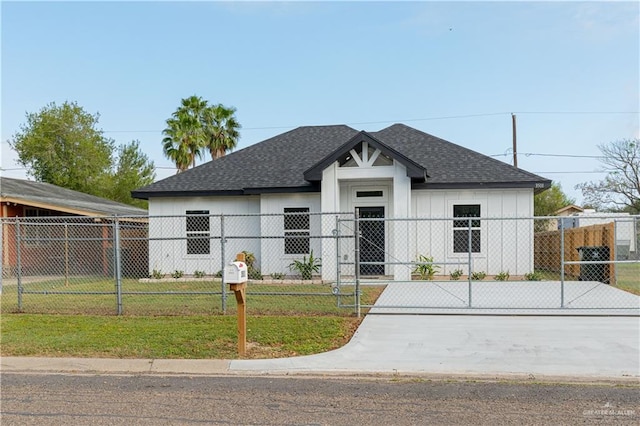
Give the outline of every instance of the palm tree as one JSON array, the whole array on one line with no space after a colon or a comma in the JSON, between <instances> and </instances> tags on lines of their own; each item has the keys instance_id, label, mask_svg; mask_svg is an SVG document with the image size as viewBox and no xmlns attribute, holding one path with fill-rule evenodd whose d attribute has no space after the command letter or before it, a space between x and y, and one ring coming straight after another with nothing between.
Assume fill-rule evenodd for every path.
<instances>
[{"instance_id":1,"label":"palm tree","mask_svg":"<svg viewBox=\"0 0 640 426\"><path fill-rule=\"evenodd\" d=\"M226 107L220 103L206 108L203 112L202 117L202 124L206 139L205 146L209 149L212 160L217 159L223 156L229 151L236 147L239 137L239 130L241 126L235 117L236 108L232 107Z\"/></svg>"},{"instance_id":2,"label":"palm tree","mask_svg":"<svg viewBox=\"0 0 640 426\"><path fill-rule=\"evenodd\" d=\"M201 120L202 114L207 108L207 101L195 96L192 96L181 100L181 105L166 122L168 127L164 129L163 149L166 157L175 163L178 173L196 165L196 157L202 158L202 150L204 149L206 140Z\"/></svg>"},{"instance_id":3,"label":"palm tree","mask_svg":"<svg viewBox=\"0 0 640 426\"><path fill-rule=\"evenodd\" d=\"M182 143L183 137L183 132L181 128L179 120L170 119L166 121L168 126L163 132L165 136L163 139L163 149L165 156L175 164L177 169L177 173L185 171L188 169L192 162L191 154L189 151L188 145Z\"/></svg>"}]
</instances>

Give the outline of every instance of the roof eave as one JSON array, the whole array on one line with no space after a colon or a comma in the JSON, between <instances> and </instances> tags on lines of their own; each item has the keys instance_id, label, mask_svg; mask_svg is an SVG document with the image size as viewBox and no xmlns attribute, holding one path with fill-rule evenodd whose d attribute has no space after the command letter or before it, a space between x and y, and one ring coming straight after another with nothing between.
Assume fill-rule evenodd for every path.
<instances>
[{"instance_id":1,"label":"roof eave","mask_svg":"<svg viewBox=\"0 0 640 426\"><path fill-rule=\"evenodd\" d=\"M545 191L551 186L551 180L543 180L539 181L515 181L493 182L483 182L479 181L473 182L457 182L453 183L435 182L422 182L412 183L412 189L481 189L534 189L535 194Z\"/></svg>"},{"instance_id":2,"label":"roof eave","mask_svg":"<svg viewBox=\"0 0 640 426\"><path fill-rule=\"evenodd\" d=\"M132 191L132 197L141 199L175 197L192 197L215 196L234 196L257 195L265 193L299 193L320 192L319 186L314 184L308 184L310 185L296 186L258 187L245 188L241 190L214 190L192 191Z\"/></svg>"},{"instance_id":3,"label":"roof eave","mask_svg":"<svg viewBox=\"0 0 640 426\"><path fill-rule=\"evenodd\" d=\"M245 195L244 190L209 190L193 191L195 190L172 191L166 190L168 191L132 191L131 194L133 198L149 200L149 198L154 198L161 197L159 198L174 197L188 197L211 196L222 196Z\"/></svg>"},{"instance_id":4,"label":"roof eave","mask_svg":"<svg viewBox=\"0 0 640 426\"><path fill-rule=\"evenodd\" d=\"M122 211L122 209L107 209L85 208L78 206L71 206L58 203L46 202L27 198L6 196L2 196L0 199L0 203L8 203L30 207L39 209L56 211L62 213L81 216L92 217L98 217L116 215L138 215L142 216L148 214L142 209L139 211Z\"/></svg>"}]
</instances>

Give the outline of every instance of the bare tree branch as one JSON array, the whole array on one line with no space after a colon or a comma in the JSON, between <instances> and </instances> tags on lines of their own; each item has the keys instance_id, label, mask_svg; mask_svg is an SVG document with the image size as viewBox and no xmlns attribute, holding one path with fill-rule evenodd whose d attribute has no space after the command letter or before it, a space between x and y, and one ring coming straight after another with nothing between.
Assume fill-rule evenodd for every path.
<instances>
[{"instance_id":1,"label":"bare tree branch","mask_svg":"<svg viewBox=\"0 0 640 426\"><path fill-rule=\"evenodd\" d=\"M602 154L601 163L606 166L605 169L608 173L604 180L597 182L587 182L575 186L581 190L586 203L598 208L608 210L620 210L635 214L640 214L640 139L625 139L598 146Z\"/></svg>"}]
</instances>

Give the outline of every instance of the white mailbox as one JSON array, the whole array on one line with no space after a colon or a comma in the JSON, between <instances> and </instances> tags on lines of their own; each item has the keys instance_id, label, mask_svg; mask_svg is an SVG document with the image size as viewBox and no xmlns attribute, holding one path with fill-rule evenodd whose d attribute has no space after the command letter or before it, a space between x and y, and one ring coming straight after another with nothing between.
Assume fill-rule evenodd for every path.
<instances>
[{"instance_id":1,"label":"white mailbox","mask_svg":"<svg viewBox=\"0 0 640 426\"><path fill-rule=\"evenodd\" d=\"M235 284L244 283L248 281L248 276L247 267L246 263L236 261L231 263L225 267L224 276L226 284Z\"/></svg>"}]
</instances>

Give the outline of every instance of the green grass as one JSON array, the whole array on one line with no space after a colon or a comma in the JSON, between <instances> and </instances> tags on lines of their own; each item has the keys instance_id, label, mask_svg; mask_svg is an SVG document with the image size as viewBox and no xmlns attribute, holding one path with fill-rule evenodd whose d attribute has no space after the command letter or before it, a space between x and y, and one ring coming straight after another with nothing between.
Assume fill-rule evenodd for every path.
<instances>
[{"instance_id":1,"label":"green grass","mask_svg":"<svg viewBox=\"0 0 640 426\"><path fill-rule=\"evenodd\" d=\"M617 288L640 296L640 263L624 263L622 264L615 264L615 274L616 278L612 285ZM544 271L536 271L540 276L541 280L560 281L560 275L558 272ZM567 276L566 280L577 280L578 277Z\"/></svg>"},{"instance_id":2,"label":"green grass","mask_svg":"<svg viewBox=\"0 0 640 426\"><path fill-rule=\"evenodd\" d=\"M115 283L109 279L84 277L69 280L67 285L63 279L52 279L23 284L22 311L18 308L17 285L5 285L0 300L0 312L8 313L15 312L33 313L113 315L117 313L117 303ZM124 315L201 315L222 314L222 289L219 281L145 282L134 280L122 280L122 306ZM354 286L343 286L339 298L332 294L330 285L312 284L265 284L251 281L247 288L247 310L250 315L338 315L350 316L355 309L342 306L354 304ZM363 304L373 304L384 287L365 286L362 291ZM236 305L233 292L226 289L226 313L234 314Z\"/></svg>"},{"instance_id":3,"label":"green grass","mask_svg":"<svg viewBox=\"0 0 640 426\"><path fill-rule=\"evenodd\" d=\"M1 356L91 357L124 358L223 359L237 358L237 319L233 316L181 316L161 317L104 316L5 314L0 318L1 334ZM279 317L248 316L247 323L248 358L286 357L324 352L342 346L350 339L360 320L355 318L326 316L304 317L289 316Z\"/></svg>"},{"instance_id":4,"label":"green grass","mask_svg":"<svg viewBox=\"0 0 640 426\"><path fill-rule=\"evenodd\" d=\"M615 284L616 287L640 296L640 263L627 263L625 264L620 264L616 265L616 274L617 280Z\"/></svg>"}]
</instances>

